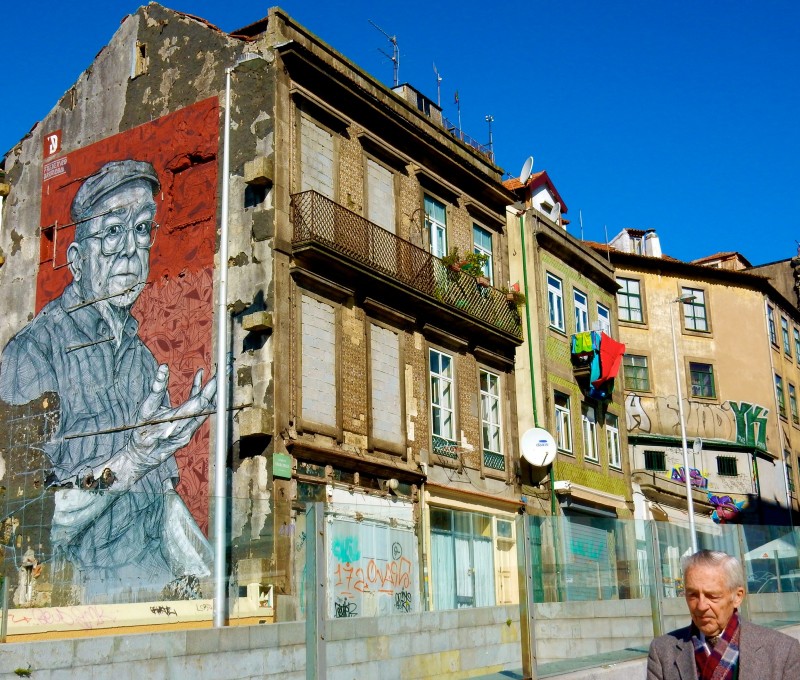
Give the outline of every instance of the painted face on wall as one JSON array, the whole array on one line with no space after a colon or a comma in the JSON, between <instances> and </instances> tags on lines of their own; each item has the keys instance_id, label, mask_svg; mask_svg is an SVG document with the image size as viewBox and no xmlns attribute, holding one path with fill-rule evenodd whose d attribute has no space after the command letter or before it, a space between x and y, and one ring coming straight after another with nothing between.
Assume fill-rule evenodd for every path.
<instances>
[{"instance_id":1,"label":"painted face on wall","mask_svg":"<svg viewBox=\"0 0 800 680\"><path fill-rule=\"evenodd\" d=\"M156 205L153 199L151 184L144 179L136 179L125 184L101 199L94 205L93 212L97 216L90 221L85 233L70 247L73 276L85 299L90 300L107 299L107 303L117 308L129 308L138 297L149 274L149 259L156 228L154 221Z\"/></svg>"}]
</instances>

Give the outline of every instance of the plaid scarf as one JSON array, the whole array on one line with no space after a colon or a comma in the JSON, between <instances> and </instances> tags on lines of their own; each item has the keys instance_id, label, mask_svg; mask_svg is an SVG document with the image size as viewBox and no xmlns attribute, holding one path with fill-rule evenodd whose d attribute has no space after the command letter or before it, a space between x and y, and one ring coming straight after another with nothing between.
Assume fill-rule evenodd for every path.
<instances>
[{"instance_id":1,"label":"plaid scarf","mask_svg":"<svg viewBox=\"0 0 800 680\"><path fill-rule=\"evenodd\" d=\"M692 624L692 640L695 651L695 658L698 674L698 680L734 680L737 675L739 648L740 630L738 612L734 613L716 644L712 648L706 640L701 640L699 632L696 627Z\"/></svg>"}]
</instances>

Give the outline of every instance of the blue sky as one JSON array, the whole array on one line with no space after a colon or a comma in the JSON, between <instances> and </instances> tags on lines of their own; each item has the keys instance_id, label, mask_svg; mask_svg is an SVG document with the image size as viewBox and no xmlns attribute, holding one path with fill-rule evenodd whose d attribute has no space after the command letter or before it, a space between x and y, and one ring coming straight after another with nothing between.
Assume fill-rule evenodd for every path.
<instances>
[{"instance_id":1,"label":"blue sky","mask_svg":"<svg viewBox=\"0 0 800 680\"><path fill-rule=\"evenodd\" d=\"M442 76L442 103L447 117L457 121L454 92L460 92L462 126L469 136L488 142L487 114L492 114L496 162L514 176L530 154L535 157L534 170L546 169L569 207L570 232L579 237L582 213L584 238L603 242L624 227L657 229L666 254L690 260L719 251L739 250L755 265L795 256L800 214L800 2L784 0L674 1L557 0L548 3L426 2L422 1L319 3L290 0L280 5L300 22L360 66L391 86L393 65L378 51L392 48L370 20L399 39L401 79L436 99L435 63ZM5 46L0 115L0 155L12 147L60 98L113 34L123 17L137 9L139 2L76 0L69 3L16 3L4 9L0 41ZM265 16L270 2L166 0L166 6L200 16L229 32Z\"/></svg>"}]
</instances>

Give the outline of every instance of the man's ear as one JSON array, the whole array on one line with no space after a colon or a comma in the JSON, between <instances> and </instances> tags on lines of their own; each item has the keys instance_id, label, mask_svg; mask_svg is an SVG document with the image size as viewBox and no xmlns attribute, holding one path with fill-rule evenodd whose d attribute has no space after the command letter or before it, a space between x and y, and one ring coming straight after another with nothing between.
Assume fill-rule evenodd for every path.
<instances>
[{"instance_id":1,"label":"man's ear","mask_svg":"<svg viewBox=\"0 0 800 680\"><path fill-rule=\"evenodd\" d=\"M67 254L67 263L75 281L79 281L81 277L81 268L82 264L81 251L79 246L75 241L68 247Z\"/></svg>"}]
</instances>

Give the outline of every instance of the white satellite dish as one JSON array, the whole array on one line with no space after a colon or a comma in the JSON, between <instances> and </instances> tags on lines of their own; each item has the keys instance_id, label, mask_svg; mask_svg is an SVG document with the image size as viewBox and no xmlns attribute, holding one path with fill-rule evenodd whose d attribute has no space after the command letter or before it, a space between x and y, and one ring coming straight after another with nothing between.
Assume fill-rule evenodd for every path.
<instances>
[{"instance_id":1,"label":"white satellite dish","mask_svg":"<svg viewBox=\"0 0 800 680\"><path fill-rule=\"evenodd\" d=\"M557 448L556 443L553 437L547 430L540 428L531 428L522 435L521 442L521 452L522 456L527 462L536 467L545 467L551 464L555 459Z\"/></svg>"},{"instance_id":2,"label":"white satellite dish","mask_svg":"<svg viewBox=\"0 0 800 680\"><path fill-rule=\"evenodd\" d=\"M526 184L531 175L534 161L533 157L529 156L525 162L520 173L519 180L522 185Z\"/></svg>"}]
</instances>

